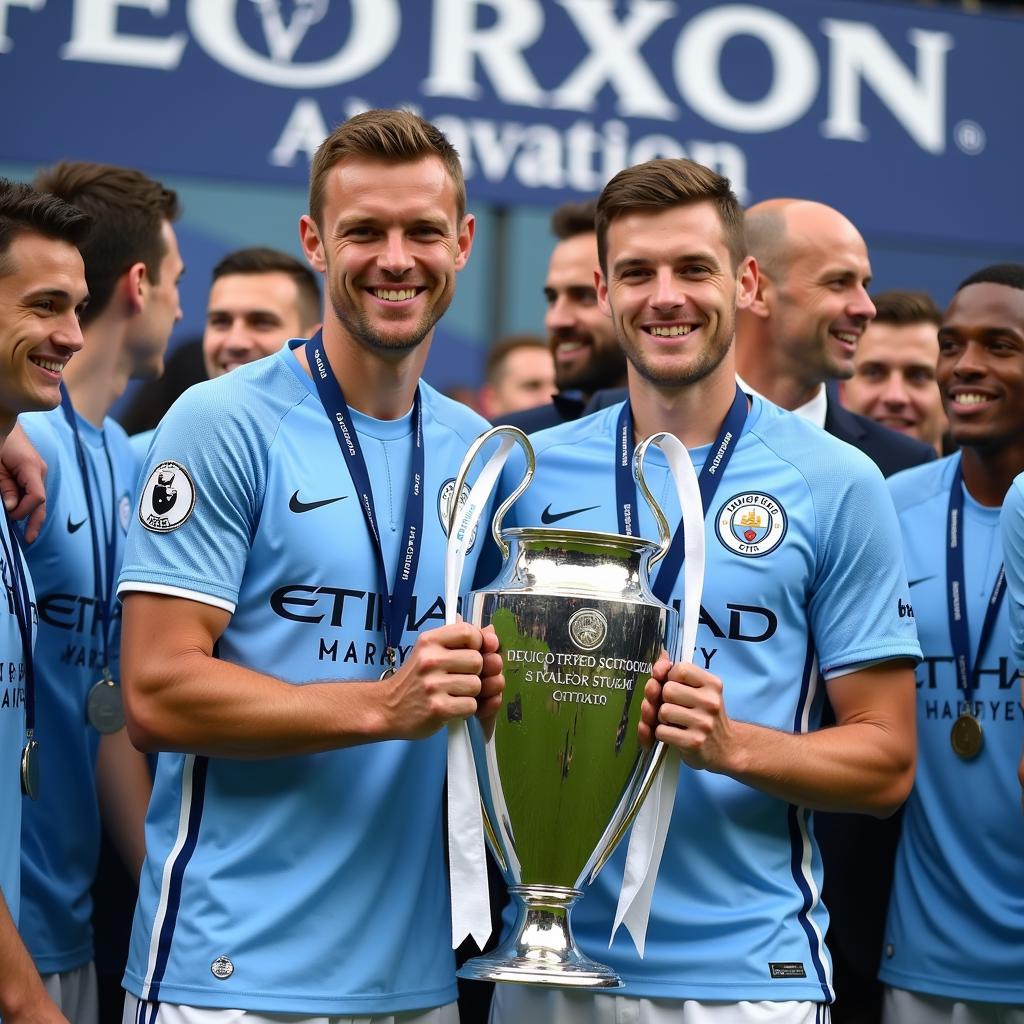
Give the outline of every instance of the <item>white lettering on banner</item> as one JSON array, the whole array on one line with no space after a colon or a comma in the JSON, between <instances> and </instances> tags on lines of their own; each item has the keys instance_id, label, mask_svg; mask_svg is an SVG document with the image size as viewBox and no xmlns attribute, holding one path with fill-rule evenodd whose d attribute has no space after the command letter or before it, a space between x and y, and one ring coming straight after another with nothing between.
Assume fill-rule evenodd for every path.
<instances>
[{"instance_id":1,"label":"white lettering on banner","mask_svg":"<svg viewBox=\"0 0 1024 1024\"><path fill-rule=\"evenodd\" d=\"M291 18L286 22L281 7L282 0L250 0L262 21L264 35L271 58L278 63L289 63L311 27L323 20L331 0L297 0Z\"/></svg>"},{"instance_id":2,"label":"white lettering on banner","mask_svg":"<svg viewBox=\"0 0 1024 1024\"><path fill-rule=\"evenodd\" d=\"M317 147L330 132L325 121L319 105L315 99L304 97L296 103L274 148L270 154L269 161L273 166L286 167L294 166L297 155L302 152L311 163Z\"/></svg>"},{"instance_id":3,"label":"white lettering on banner","mask_svg":"<svg viewBox=\"0 0 1024 1024\"><path fill-rule=\"evenodd\" d=\"M678 108L664 93L654 75L639 52L639 48L651 35L656 28L675 14L675 4L668 0L636 0L624 22L616 21L612 0L556 0L569 14L590 52L553 94L552 107L585 110L593 109L599 92L606 82L614 88L618 98L617 113L624 116L638 116L671 120L678 116Z\"/></svg>"},{"instance_id":4,"label":"white lettering on banner","mask_svg":"<svg viewBox=\"0 0 1024 1024\"><path fill-rule=\"evenodd\" d=\"M907 34L917 56L917 78L901 62L875 27L869 24L826 19L820 25L831 43L829 116L821 128L826 138L866 141L869 134L860 117L860 83L868 84L918 145L929 153L940 154L945 150L945 111L946 53L955 46L951 34L914 29Z\"/></svg>"},{"instance_id":5,"label":"white lettering on banner","mask_svg":"<svg viewBox=\"0 0 1024 1024\"><path fill-rule=\"evenodd\" d=\"M544 26L544 13L537 0L486 0L496 16L494 25L486 29L476 29L477 11L481 0L435 0L432 30L430 72L422 85L424 94L473 100L479 98L482 91L474 75L477 59L486 71L499 98L504 102L539 107L545 104L545 97L522 53L539 38Z\"/></svg>"},{"instance_id":6,"label":"white lettering on banner","mask_svg":"<svg viewBox=\"0 0 1024 1024\"><path fill-rule=\"evenodd\" d=\"M190 27L196 40L208 54L229 70L257 82L289 88L326 88L356 79L379 67L391 53L399 37L402 22L397 0L348 0L351 10L351 27L347 40L333 56L322 61L293 64L254 51L239 31L237 21L238 0L189 0L187 9ZM264 31L268 31L269 22L264 19Z\"/></svg>"},{"instance_id":7,"label":"white lettering on banner","mask_svg":"<svg viewBox=\"0 0 1024 1024\"><path fill-rule=\"evenodd\" d=\"M37 11L43 8L46 0L0 0L0 53L5 53L10 51L13 45L12 40L6 35L7 25L7 16L10 8L15 6L24 8L30 11Z\"/></svg>"},{"instance_id":8,"label":"white lettering on banner","mask_svg":"<svg viewBox=\"0 0 1024 1024\"><path fill-rule=\"evenodd\" d=\"M811 44L795 25L777 13L747 5L729 5L710 9L695 17L680 35L675 50L673 68L680 93L692 109L709 122L738 132L768 132L788 126L804 115L813 102L818 90L819 74L817 59ZM728 93L721 77L721 58L725 45L736 36L753 36L763 43L771 55L773 69L772 82L767 94L758 101L739 100Z\"/></svg>"},{"instance_id":9,"label":"white lettering on banner","mask_svg":"<svg viewBox=\"0 0 1024 1024\"><path fill-rule=\"evenodd\" d=\"M145 10L155 17L167 16L170 0L76 0L74 5L70 40L61 50L62 59L157 69L167 71L177 68L187 42L187 33L177 32L163 38L119 33L117 28L118 14L121 8L133 8Z\"/></svg>"}]
</instances>

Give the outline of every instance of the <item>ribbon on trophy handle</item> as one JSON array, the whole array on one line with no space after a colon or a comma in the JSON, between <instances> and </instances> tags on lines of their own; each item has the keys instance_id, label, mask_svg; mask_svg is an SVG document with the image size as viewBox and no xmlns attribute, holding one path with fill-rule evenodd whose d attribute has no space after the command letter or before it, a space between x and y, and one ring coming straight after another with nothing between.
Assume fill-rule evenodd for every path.
<instances>
[{"instance_id":1,"label":"ribbon on trophy handle","mask_svg":"<svg viewBox=\"0 0 1024 1024\"><path fill-rule=\"evenodd\" d=\"M681 762L677 751L668 748L655 774L646 797L634 822L627 850L623 880L609 942L610 946L620 925L625 924L641 958L644 954L651 902L675 801ZM643 477L643 459L652 444L665 454L675 484L683 523L689 526L684 535L685 560L683 566L684 590L678 661L691 662L695 648L705 565L704 511L697 476L686 448L674 435L662 431L647 438L634 451L633 474L639 488L649 503L654 503Z\"/></svg>"},{"instance_id":2,"label":"ribbon on trophy handle","mask_svg":"<svg viewBox=\"0 0 1024 1024\"><path fill-rule=\"evenodd\" d=\"M481 950L491 933L491 923L482 810L467 722L461 719L448 723L447 775L448 848L452 913L452 941L454 949L470 934ZM500 549L507 555L508 548L501 536L500 525L505 513L531 482L535 468L534 452L525 434L516 427L500 426L484 432L472 445L465 456L452 493L446 554L444 591L446 624L455 623L465 558L479 521L509 455L517 443L523 448L526 458L526 473L514 492L502 503L492 522L492 533ZM498 448L485 464L464 503L458 502L474 459L486 444L497 437L501 438Z\"/></svg>"}]
</instances>

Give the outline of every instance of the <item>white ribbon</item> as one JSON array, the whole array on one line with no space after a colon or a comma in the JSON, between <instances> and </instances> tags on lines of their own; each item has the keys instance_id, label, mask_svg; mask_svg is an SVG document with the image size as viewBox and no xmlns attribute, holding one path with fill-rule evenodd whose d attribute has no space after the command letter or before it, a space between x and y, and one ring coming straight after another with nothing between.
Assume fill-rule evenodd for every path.
<instances>
[{"instance_id":1,"label":"white ribbon","mask_svg":"<svg viewBox=\"0 0 1024 1024\"><path fill-rule=\"evenodd\" d=\"M469 934L481 950L492 932L481 804L467 722L459 718L448 723L447 774L448 845L452 914L452 945L456 949ZM509 454L517 442L512 434L503 435L497 451L488 460L472 488L463 508L452 516L445 562L445 624L455 623L457 617L457 606L465 558L476 528ZM483 435L469 451L467 462L473 457L489 435ZM457 502L459 495L453 492L452 501Z\"/></svg>"},{"instance_id":2,"label":"white ribbon","mask_svg":"<svg viewBox=\"0 0 1024 1024\"><path fill-rule=\"evenodd\" d=\"M681 762L677 751L669 747L648 794L633 824L627 851L623 880L614 921L609 941L610 946L620 925L624 923L641 958L644 954L651 902L675 801ZM684 588L679 661L686 663L691 661L695 650L705 564L704 512L697 478L687 449L673 434L661 433L651 441L664 452L675 484L685 530L683 578Z\"/></svg>"}]
</instances>

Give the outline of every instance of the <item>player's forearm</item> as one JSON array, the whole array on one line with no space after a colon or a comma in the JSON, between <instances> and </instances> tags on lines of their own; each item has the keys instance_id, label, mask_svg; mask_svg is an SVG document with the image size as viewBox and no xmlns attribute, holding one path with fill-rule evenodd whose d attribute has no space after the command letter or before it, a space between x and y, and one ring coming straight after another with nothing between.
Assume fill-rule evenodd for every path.
<instances>
[{"instance_id":1,"label":"player's forearm","mask_svg":"<svg viewBox=\"0 0 1024 1024\"><path fill-rule=\"evenodd\" d=\"M866 813L883 818L894 812L908 796L913 782L915 747L914 732L891 728L884 722L855 722L805 734L790 734L747 723L733 722L735 744L732 767L726 771L734 778L788 802L818 810Z\"/></svg>"},{"instance_id":2,"label":"player's forearm","mask_svg":"<svg viewBox=\"0 0 1024 1024\"><path fill-rule=\"evenodd\" d=\"M46 994L38 972L18 934L2 894L0 892L0 1017L9 1024L66 1021Z\"/></svg>"},{"instance_id":3,"label":"player's forearm","mask_svg":"<svg viewBox=\"0 0 1024 1024\"><path fill-rule=\"evenodd\" d=\"M375 682L317 683L295 685L199 652L178 655L170 664L132 664L129 658L124 661L126 709L130 740L141 750L166 750L238 758L264 758L310 754L381 738L383 729L377 713L379 684Z\"/></svg>"},{"instance_id":4,"label":"player's forearm","mask_svg":"<svg viewBox=\"0 0 1024 1024\"><path fill-rule=\"evenodd\" d=\"M144 826L152 785L148 763L143 755L133 747L124 728L115 733L104 735L100 740L96 772L97 791L103 823L127 870L137 883L145 853Z\"/></svg>"}]
</instances>

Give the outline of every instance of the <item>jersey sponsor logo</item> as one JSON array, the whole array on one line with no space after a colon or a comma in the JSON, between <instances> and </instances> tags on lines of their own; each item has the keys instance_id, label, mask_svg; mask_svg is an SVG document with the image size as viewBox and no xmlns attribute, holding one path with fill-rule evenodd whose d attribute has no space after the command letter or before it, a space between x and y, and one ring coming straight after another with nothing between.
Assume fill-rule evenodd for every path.
<instances>
[{"instance_id":1,"label":"jersey sponsor logo","mask_svg":"<svg viewBox=\"0 0 1024 1024\"><path fill-rule=\"evenodd\" d=\"M601 612L595 609L580 609L571 616L568 623L568 630L571 641L581 650L590 651L597 649L605 640L608 630L607 620Z\"/></svg>"},{"instance_id":2,"label":"jersey sponsor logo","mask_svg":"<svg viewBox=\"0 0 1024 1024\"><path fill-rule=\"evenodd\" d=\"M118 518L123 532L127 532L131 514L131 498L126 491L119 500L118 505Z\"/></svg>"},{"instance_id":3,"label":"jersey sponsor logo","mask_svg":"<svg viewBox=\"0 0 1024 1024\"><path fill-rule=\"evenodd\" d=\"M178 528L190 517L196 502L195 488L190 476L183 466L173 461L165 461L156 466L143 487L139 510L139 518L142 525L151 531L165 533Z\"/></svg>"},{"instance_id":4,"label":"jersey sponsor logo","mask_svg":"<svg viewBox=\"0 0 1024 1024\"><path fill-rule=\"evenodd\" d=\"M909 602L905 602L900 598L898 601L898 614L900 619L909 618L915 618L912 604Z\"/></svg>"},{"instance_id":5,"label":"jersey sponsor logo","mask_svg":"<svg viewBox=\"0 0 1024 1024\"><path fill-rule=\"evenodd\" d=\"M300 500L298 489L292 495L289 501L289 509L294 513L301 514L345 499L347 495L318 500L310 502L304 502Z\"/></svg>"},{"instance_id":6,"label":"jersey sponsor logo","mask_svg":"<svg viewBox=\"0 0 1024 1024\"><path fill-rule=\"evenodd\" d=\"M442 484L438 494L438 513L440 522L445 535L447 538L451 517L452 499L456 482L454 478L450 478ZM470 489L468 484L464 484L458 499L458 509L461 513L469 499ZM467 549L467 553L471 551L475 545L478 533L478 526L474 526L473 532Z\"/></svg>"},{"instance_id":7,"label":"jersey sponsor logo","mask_svg":"<svg viewBox=\"0 0 1024 1024\"><path fill-rule=\"evenodd\" d=\"M88 518L87 516L77 523L73 521L69 513L67 520L67 530L69 534L74 534L86 523Z\"/></svg>"},{"instance_id":8,"label":"jersey sponsor logo","mask_svg":"<svg viewBox=\"0 0 1024 1024\"><path fill-rule=\"evenodd\" d=\"M234 966L231 960L225 956L218 956L211 964L211 972L217 979L224 980L230 978L234 971Z\"/></svg>"},{"instance_id":9,"label":"jersey sponsor logo","mask_svg":"<svg viewBox=\"0 0 1024 1024\"><path fill-rule=\"evenodd\" d=\"M780 504L771 496L762 492L746 492L734 496L721 506L716 518L716 532L721 543L730 550L744 557L762 557L776 549L784 538L788 525L786 513Z\"/></svg>"},{"instance_id":10,"label":"jersey sponsor logo","mask_svg":"<svg viewBox=\"0 0 1024 1024\"><path fill-rule=\"evenodd\" d=\"M541 520L543 524L550 525L576 515L599 508L601 506L593 506L569 510L564 512L556 513L551 513L551 505L549 504L541 514Z\"/></svg>"}]
</instances>

